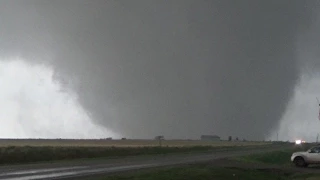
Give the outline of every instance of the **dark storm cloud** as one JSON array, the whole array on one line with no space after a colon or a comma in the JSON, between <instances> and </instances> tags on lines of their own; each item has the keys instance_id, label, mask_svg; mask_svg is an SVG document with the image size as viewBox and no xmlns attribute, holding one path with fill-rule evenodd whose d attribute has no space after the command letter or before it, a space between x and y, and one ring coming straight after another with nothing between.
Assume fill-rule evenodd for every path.
<instances>
[{"instance_id":1,"label":"dark storm cloud","mask_svg":"<svg viewBox=\"0 0 320 180\"><path fill-rule=\"evenodd\" d=\"M277 125L287 105L299 75L296 50L296 41L298 34L308 28L311 21L310 1L291 0L213 1L198 0L190 1L185 0L166 1L146 0L124 1L42 1L1 1L0 15L1 37L1 52L8 54L19 54L32 60L50 57L50 62L56 70L56 78L62 82L77 78L79 83L68 86L78 93L80 103L88 111L95 122L129 137L151 137L162 134L168 137L197 137L203 134L212 133L224 136L231 135L254 139L260 139Z\"/></svg>"},{"instance_id":2,"label":"dark storm cloud","mask_svg":"<svg viewBox=\"0 0 320 180\"><path fill-rule=\"evenodd\" d=\"M301 61L300 62L299 66L302 67L303 72L308 74L311 75L311 76L315 74L320 75L319 73L320 63L319 56L320 58L320 46L319 44L320 40L320 36L318 35L320 30L320 12L319 14L320 1L318 1L312 6L314 7L310 10L315 14L312 19L312 24L309 25L303 33L299 35L298 42L298 47Z\"/></svg>"}]
</instances>

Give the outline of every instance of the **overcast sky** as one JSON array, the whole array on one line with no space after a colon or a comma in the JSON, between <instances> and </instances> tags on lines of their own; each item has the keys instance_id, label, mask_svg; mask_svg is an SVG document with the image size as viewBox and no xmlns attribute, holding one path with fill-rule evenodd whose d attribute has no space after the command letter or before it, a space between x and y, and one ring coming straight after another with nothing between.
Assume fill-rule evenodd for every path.
<instances>
[{"instance_id":1,"label":"overcast sky","mask_svg":"<svg viewBox=\"0 0 320 180\"><path fill-rule=\"evenodd\" d=\"M320 127L317 104L315 98L320 91L319 58L320 26L317 1L289 0L211 0L176 0L172 1L146 0L127 1L123 0L55 0L0 0L0 60L1 100L1 137L70 137L82 138L105 136L140 138L152 138L158 134L170 138L198 138L203 134L216 134L226 138L230 135L242 138L258 140L274 138L277 132L282 140L301 138L314 140Z\"/></svg>"}]
</instances>

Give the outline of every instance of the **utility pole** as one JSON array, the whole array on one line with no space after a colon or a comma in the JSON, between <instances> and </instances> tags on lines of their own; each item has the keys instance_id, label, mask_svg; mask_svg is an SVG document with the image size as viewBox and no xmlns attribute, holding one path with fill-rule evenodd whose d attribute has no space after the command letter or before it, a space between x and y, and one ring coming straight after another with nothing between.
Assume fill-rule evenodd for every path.
<instances>
[{"instance_id":1,"label":"utility pole","mask_svg":"<svg viewBox=\"0 0 320 180\"><path fill-rule=\"evenodd\" d=\"M159 147L162 147L162 140L164 140L164 136L156 136L155 139L158 140L159 144Z\"/></svg>"},{"instance_id":2,"label":"utility pole","mask_svg":"<svg viewBox=\"0 0 320 180\"><path fill-rule=\"evenodd\" d=\"M316 97L318 105L319 105L319 109L318 118L320 121L320 102L318 98L319 97ZM317 133L317 136L316 143L318 143L319 133Z\"/></svg>"},{"instance_id":3,"label":"utility pole","mask_svg":"<svg viewBox=\"0 0 320 180\"><path fill-rule=\"evenodd\" d=\"M278 132L277 135L277 141L279 141L278 136Z\"/></svg>"}]
</instances>

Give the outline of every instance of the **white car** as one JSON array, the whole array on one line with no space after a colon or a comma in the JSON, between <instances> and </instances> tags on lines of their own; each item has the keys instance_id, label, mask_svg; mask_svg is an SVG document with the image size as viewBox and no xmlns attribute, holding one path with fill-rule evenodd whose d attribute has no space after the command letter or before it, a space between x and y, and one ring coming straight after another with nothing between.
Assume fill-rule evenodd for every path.
<instances>
[{"instance_id":1,"label":"white car","mask_svg":"<svg viewBox=\"0 0 320 180\"><path fill-rule=\"evenodd\" d=\"M316 146L304 152L296 152L292 154L291 159L291 160L296 166L301 167L306 167L310 164L320 164L320 146Z\"/></svg>"}]
</instances>

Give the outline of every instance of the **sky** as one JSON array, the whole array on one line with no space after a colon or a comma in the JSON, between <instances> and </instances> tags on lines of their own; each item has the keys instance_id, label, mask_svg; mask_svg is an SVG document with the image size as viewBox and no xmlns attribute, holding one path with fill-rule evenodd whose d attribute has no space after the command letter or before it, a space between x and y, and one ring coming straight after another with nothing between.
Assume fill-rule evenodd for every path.
<instances>
[{"instance_id":1,"label":"sky","mask_svg":"<svg viewBox=\"0 0 320 180\"><path fill-rule=\"evenodd\" d=\"M319 44L320 17L318 13L319 1L285 0L239 0L177 0L173 1L145 0L126 1L122 0L68 0L64 1L34 0L27 1L17 0L0 0L0 79L2 84L0 120L2 129L0 137L40 138L90 138L103 137L152 138L158 135L163 135L168 138L198 138L203 134L216 134L225 139L230 135L252 140L275 139L277 132L281 140L291 140L295 138L314 140L320 127L316 100L319 90L320 75Z\"/></svg>"}]
</instances>

